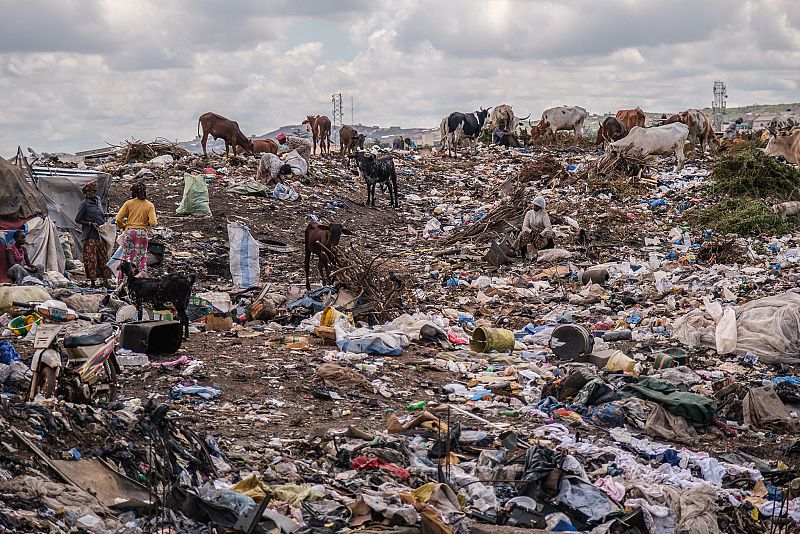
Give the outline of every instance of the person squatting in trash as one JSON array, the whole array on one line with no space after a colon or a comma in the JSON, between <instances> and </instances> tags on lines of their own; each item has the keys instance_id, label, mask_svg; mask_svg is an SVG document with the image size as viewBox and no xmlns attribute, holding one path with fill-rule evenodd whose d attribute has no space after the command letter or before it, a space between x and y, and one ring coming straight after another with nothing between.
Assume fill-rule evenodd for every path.
<instances>
[{"instance_id":1,"label":"person squatting in trash","mask_svg":"<svg viewBox=\"0 0 800 534\"><path fill-rule=\"evenodd\" d=\"M134 268L139 271L144 271L146 267L147 252L149 240L148 231L157 224L155 209L154 205L147 198L146 186L144 182L136 182L131 187L131 199L123 204L116 216L115 223L123 232L121 244L121 257L111 259L131 263ZM122 278L121 270L117 277Z\"/></svg>"},{"instance_id":2,"label":"person squatting in trash","mask_svg":"<svg viewBox=\"0 0 800 534\"><path fill-rule=\"evenodd\" d=\"M305 172L303 160L295 157L287 160L287 153L282 157L269 153L265 153L260 159L256 175L256 181L269 186L274 185L293 176L304 176ZM293 162L295 166L289 164L289 160Z\"/></svg>"},{"instance_id":3,"label":"person squatting in trash","mask_svg":"<svg viewBox=\"0 0 800 534\"><path fill-rule=\"evenodd\" d=\"M97 196L98 187L96 182L90 182L83 187L82 191L85 197L79 207L75 220L76 224L81 225L83 246L82 244L83 260L86 278L90 282L90 286L94 289L97 277L106 280L112 277L112 273L106 264L108 260L108 252L106 243L101 239L99 227L105 223L106 215Z\"/></svg>"},{"instance_id":4,"label":"person squatting in trash","mask_svg":"<svg viewBox=\"0 0 800 534\"><path fill-rule=\"evenodd\" d=\"M14 242L6 247L7 260L9 266L7 274L14 284L21 285L26 276L31 275L39 279L42 279L43 269L41 266L36 266L31 263L25 243L25 232L22 230L18 230L13 233Z\"/></svg>"},{"instance_id":5,"label":"person squatting in trash","mask_svg":"<svg viewBox=\"0 0 800 534\"><path fill-rule=\"evenodd\" d=\"M553 239L554 234L549 216L546 210L546 200L541 196L537 196L533 201L532 209L528 210L524 217L522 228L517 240L516 248L524 256L530 256L527 253L537 249L547 249L555 247ZM539 246L538 239L537 239L540 236L547 241Z\"/></svg>"}]
</instances>

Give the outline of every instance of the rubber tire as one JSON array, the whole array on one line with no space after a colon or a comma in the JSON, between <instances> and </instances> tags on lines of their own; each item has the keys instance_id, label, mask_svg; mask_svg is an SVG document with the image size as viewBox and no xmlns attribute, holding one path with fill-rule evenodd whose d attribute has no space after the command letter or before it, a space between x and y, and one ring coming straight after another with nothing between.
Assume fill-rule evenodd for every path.
<instances>
[{"instance_id":1,"label":"rubber tire","mask_svg":"<svg viewBox=\"0 0 800 534\"><path fill-rule=\"evenodd\" d=\"M113 364L108 360L106 360L103 365L106 377L109 381L109 392L107 402L110 403L115 402L117 397L117 377L115 368Z\"/></svg>"},{"instance_id":2,"label":"rubber tire","mask_svg":"<svg viewBox=\"0 0 800 534\"><path fill-rule=\"evenodd\" d=\"M56 385L56 371L52 367L44 366L40 371L40 379L37 388L42 393L45 398L52 398L55 391Z\"/></svg>"}]
</instances>

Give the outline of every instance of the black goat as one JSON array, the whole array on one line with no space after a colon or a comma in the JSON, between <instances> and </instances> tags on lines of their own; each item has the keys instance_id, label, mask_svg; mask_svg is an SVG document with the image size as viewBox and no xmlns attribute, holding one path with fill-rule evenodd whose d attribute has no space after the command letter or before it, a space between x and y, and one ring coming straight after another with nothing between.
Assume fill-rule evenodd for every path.
<instances>
[{"instance_id":1,"label":"black goat","mask_svg":"<svg viewBox=\"0 0 800 534\"><path fill-rule=\"evenodd\" d=\"M186 311L192 292L192 287L196 279L195 275L187 276L180 274L168 274L160 278L137 278L134 274L132 265L128 262L122 262L119 269L127 278L127 288L130 298L138 310L138 320L142 319L142 307L145 302L157 308L163 308L170 302L175 308L181 323L184 327L185 338L189 337L189 320Z\"/></svg>"},{"instance_id":2,"label":"black goat","mask_svg":"<svg viewBox=\"0 0 800 534\"><path fill-rule=\"evenodd\" d=\"M376 155L358 151L355 156L358 169L365 179L367 186L367 205L375 207L375 187L378 182L387 186L391 203L393 208L398 208L399 204L397 188L397 180L395 168L392 157L385 157L377 158Z\"/></svg>"}]
</instances>

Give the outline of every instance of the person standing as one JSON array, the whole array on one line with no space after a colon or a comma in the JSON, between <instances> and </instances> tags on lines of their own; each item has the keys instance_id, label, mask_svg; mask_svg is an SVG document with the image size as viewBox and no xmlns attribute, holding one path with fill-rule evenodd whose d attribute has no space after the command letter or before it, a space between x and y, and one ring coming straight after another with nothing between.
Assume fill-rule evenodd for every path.
<instances>
[{"instance_id":1,"label":"person standing","mask_svg":"<svg viewBox=\"0 0 800 534\"><path fill-rule=\"evenodd\" d=\"M123 232L121 244L121 256L119 260L123 262L128 261L136 271L144 271L146 267L147 252L149 240L148 231L155 226L157 222L154 205L147 198L146 186L144 182L136 182L131 187L131 199L125 202L116 215L115 223Z\"/></svg>"},{"instance_id":2,"label":"person standing","mask_svg":"<svg viewBox=\"0 0 800 534\"><path fill-rule=\"evenodd\" d=\"M97 182L90 182L83 187L82 191L85 197L79 207L75 220L82 227L83 253L83 261L86 277L91 287L95 287L97 278L107 279L111 277L111 273L106 264L108 260L108 251L105 243L101 238L99 228L105 221L106 216L97 196Z\"/></svg>"}]
</instances>

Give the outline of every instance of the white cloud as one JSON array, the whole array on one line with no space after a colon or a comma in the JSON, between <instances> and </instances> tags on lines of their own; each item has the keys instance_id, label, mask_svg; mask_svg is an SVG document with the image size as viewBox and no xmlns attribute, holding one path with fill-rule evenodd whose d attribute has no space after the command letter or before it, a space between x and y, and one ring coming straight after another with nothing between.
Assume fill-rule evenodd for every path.
<instances>
[{"instance_id":1,"label":"white cloud","mask_svg":"<svg viewBox=\"0 0 800 534\"><path fill-rule=\"evenodd\" d=\"M12 153L18 144L48 151L85 149L133 137L187 139L195 136L197 116L211 110L236 119L247 134L262 134L284 124L298 123L308 114L329 114L331 92L355 97L356 122L434 127L446 113L509 102L523 115L554 105L579 104L596 113L639 105L659 112L709 105L714 79L728 81L729 105L797 101L797 66L800 62L800 3L790 0L727 2L722 0L657 2L629 0L517 1L470 2L459 0L302 2L279 0L268 2L197 0L122 2L111 0L42 1L34 14L26 3L0 0L5 15L0 25L0 104L4 111L4 127L0 132L0 154Z\"/></svg>"}]
</instances>

